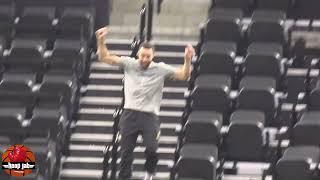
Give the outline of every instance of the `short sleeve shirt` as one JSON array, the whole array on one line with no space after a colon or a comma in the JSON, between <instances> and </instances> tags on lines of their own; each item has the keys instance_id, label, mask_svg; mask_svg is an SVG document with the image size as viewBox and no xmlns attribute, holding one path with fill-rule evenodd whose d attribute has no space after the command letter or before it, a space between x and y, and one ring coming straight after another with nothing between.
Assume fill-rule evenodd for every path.
<instances>
[{"instance_id":1,"label":"short sleeve shirt","mask_svg":"<svg viewBox=\"0 0 320 180\"><path fill-rule=\"evenodd\" d=\"M124 70L125 77L124 80L125 102L124 107L126 109L131 109L146 112L150 112L159 115L160 110L160 106L162 98L162 92L165 80L171 78L175 74L176 68L162 62L158 63L152 62L147 69L143 69L138 61L134 58L123 56L119 59L121 59L120 65Z\"/></svg>"}]
</instances>

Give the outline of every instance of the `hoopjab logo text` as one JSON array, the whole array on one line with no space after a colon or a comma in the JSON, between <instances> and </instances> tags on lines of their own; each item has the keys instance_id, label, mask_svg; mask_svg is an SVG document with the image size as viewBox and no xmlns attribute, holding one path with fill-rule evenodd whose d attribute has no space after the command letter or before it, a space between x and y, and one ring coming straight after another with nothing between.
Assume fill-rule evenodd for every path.
<instances>
[{"instance_id":1,"label":"hoopjab logo text","mask_svg":"<svg viewBox=\"0 0 320 180\"><path fill-rule=\"evenodd\" d=\"M35 169L35 157L32 151L28 148L23 145L15 145L10 147L3 153L2 158L2 169L8 174L12 176L25 176L32 173L32 170Z\"/></svg>"}]
</instances>

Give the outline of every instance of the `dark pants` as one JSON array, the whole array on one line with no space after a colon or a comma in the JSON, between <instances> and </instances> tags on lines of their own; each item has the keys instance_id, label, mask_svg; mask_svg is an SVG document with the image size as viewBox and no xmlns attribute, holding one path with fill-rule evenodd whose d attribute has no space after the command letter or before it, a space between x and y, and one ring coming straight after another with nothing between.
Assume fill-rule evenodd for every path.
<instances>
[{"instance_id":1,"label":"dark pants","mask_svg":"<svg viewBox=\"0 0 320 180\"><path fill-rule=\"evenodd\" d=\"M149 173L154 173L155 171L158 160L158 154L156 153L158 146L158 139L160 135L160 122L156 114L138 111L133 110L125 109L120 119L119 125L121 138L120 142L121 150L121 157L119 179L122 180L129 180L132 174L133 152L134 148L135 148L138 135L141 134L143 139L144 144L146 147L145 153L146 157L145 170Z\"/></svg>"}]
</instances>

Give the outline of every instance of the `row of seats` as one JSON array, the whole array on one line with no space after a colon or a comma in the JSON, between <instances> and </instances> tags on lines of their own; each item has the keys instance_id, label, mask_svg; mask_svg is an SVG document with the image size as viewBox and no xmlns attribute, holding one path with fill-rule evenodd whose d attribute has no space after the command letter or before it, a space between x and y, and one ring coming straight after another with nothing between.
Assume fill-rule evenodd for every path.
<instances>
[{"instance_id":1,"label":"row of seats","mask_svg":"<svg viewBox=\"0 0 320 180\"><path fill-rule=\"evenodd\" d=\"M54 0L1 0L0 5L0 96L0 121L3 125L0 129L0 143L2 152L12 144L22 144L32 149L36 156L38 169L34 172L36 179L43 179L54 180L58 178L61 157L68 152L68 147L71 130L70 126L78 108L80 93L79 93L82 81L88 74L89 55L91 51L90 42L94 31L95 15L95 1L85 0L70 1ZM9 179L11 178L1 173L0 179Z\"/></svg>"},{"instance_id":2,"label":"row of seats","mask_svg":"<svg viewBox=\"0 0 320 180\"><path fill-rule=\"evenodd\" d=\"M23 75L18 78L14 78L15 80L20 81L24 81L28 80L34 82L39 82L39 76L41 78L45 73L56 74L70 76L74 75L80 78L84 75L87 68L88 62L87 51L87 47L82 45L77 41L59 40L55 41L54 47L52 51L46 51L47 48L44 40L24 39L13 39L10 49L4 50L3 47L0 53L0 67L2 66L3 77L7 74L7 77L10 77L10 74L14 74L25 73L33 75L34 76L25 76ZM36 78L32 77L36 76Z\"/></svg>"},{"instance_id":3,"label":"row of seats","mask_svg":"<svg viewBox=\"0 0 320 180\"><path fill-rule=\"evenodd\" d=\"M43 83L38 91L30 91L30 87L25 84L19 84L15 82L5 82L0 84L0 95L2 100L0 104L0 112L1 110L0 120L3 125L0 129L2 135L10 134L14 136L18 132L24 132L25 129L30 134L46 136L51 134L54 139L56 139L57 134L62 134L68 131L66 128L68 126L72 119L77 107L79 92L79 88L75 82L66 82L62 85L60 77L48 77L47 82ZM61 127L65 127L62 130Z\"/></svg>"},{"instance_id":4,"label":"row of seats","mask_svg":"<svg viewBox=\"0 0 320 180\"><path fill-rule=\"evenodd\" d=\"M301 59L295 58L288 60L282 58L283 51L281 45L274 43L253 43L250 45L244 58L235 56L236 48L235 43L214 41L208 41L202 45L201 52L198 59L193 64L194 68L191 77L189 90L194 88L195 84L216 87L222 86L231 89L236 90L244 88L267 89L273 89L287 94L286 101L295 103L297 101L299 92L308 92L314 88L312 85L318 80L315 76L312 81L311 72L311 68L319 68L319 61L313 65L305 65L301 67ZM306 68L300 76L302 67L308 67Z\"/></svg>"},{"instance_id":5,"label":"row of seats","mask_svg":"<svg viewBox=\"0 0 320 180\"><path fill-rule=\"evenodd\" d=\"M55 178L59 169L59 163L62 153L68 153L69 136L71 132L70 126L78 107L79 87L77 78L71 79L65 79L69 76L46 74L44 75L42 84L38 87L30 81L23 82L22 76L28 77L28 74L20 74L18 75L12 74L8 77L6 73L0 84L0 95L1 99L0 106L0 121L2 125L0 129L0 135L10 139L8 143L0 142L3 147L8 147L14 144L23 144L33 150L36 154L38 170L36 175L46 179ZM32 144L23 140L30 139L43 139ZM49 148L45 143L51 140L55 145Z\"/></svg>"},{"instance_id":6,"label":"row of seats","mask_svg":"<svg viewBox=\"0 0 320 180\"><path fill-rule=\"evenodd\" d=\"M172 175L172 179L202 179L211 180L220 179L224 172L226 162L234 162L233 170L237 173L237 162L266 163L270 165L262 174L262 179L267 175L272 175L275 180L311 180L316 175L319 179L317 164L319 160L320 141L315 137L319 136L320 128L318 121L320 117L320 91L318 75L311 73L313 67L319 69L319 63L310 63L306 66L301 64L301 54L295 50L301 50L298 46L292 49L288 48L285 23L287 10L283 9L288 1L241 1L217 0L209 15L209 19L198 50L198 59L195 61L189 88L190 92L181 122L183 128L179 136L179 141L176 153L176 163ZM259 9L253 11L252 17L247 29L241 22L242 18L250 11L246 3L258 3ZM294 102L286 120L281 115L283 102ZM307 105L305 111L299 111L295 108L297 104L302 102ZM301 102L298 97L300 92L304 92L305 96ZM288 149L281 143L285 140L289 141ZM279 97L275 90L287 95ZM244 56L240 62L236 55ZM302 72L295 68L303 68L308 67ZM308 158L308 163L304 162ZM312 164L312 168L308 167Z\"/></svg>"},{"instance_id":7,"label":"row of seats","mask_svg":"<svg viewBox=\"0 0 320 180\"><path fill-rule=\"evenodd\" d=\"M203 144L187 144L182 147L180 153L180 157L177 164L176 168L177 174L174 178L178 180L194 180L198 179L205 180L212 180L221 179L222 174L217 174L221 171L220 168L218 158L219 151L217 147L213 145ZM272 176L274 180L307 180L318 179L319 177L318 173L319 169L318 167L320 154L320 148L317 146L295 146L287 148L284 152L283 156L279 159L274 167L274 173L270 176Z\"/></svg>"},{"instance_id":8,"label":"row of seats","mask_svg":"<svg viewBox=\"0 0 320 180\"><path fill-rule=\"evenodd\" d=\"M247 50L247 54L243 61L244 62L236 62L236 47L235 43L228 42L208 41L202 47L200 56L194 65L195 69L193 73L193 79L198 78L198 81L204 83L210 79L210 85L217 86L222 85L236 89L244 87L261 86L261 88L266 88L283 89L286 68L284 62L282 62L282 48L279 44L271 43L252 43Z\"/></svg>"},{"instance_id":9,"label":"row of seats","mask_svg":"<svg viewBox=\"0 0 320 180\"><path fill-rule=\"evenodd\" d=\"M28 8L40 7L36 9L35 10L34 15L38 14L39 15L48 15L48 17L52 16L57 17L61 17L65 10L72 11L83 10L82 14L84 14L89 13L95 15L96 0L70 0L66 1L62 0L26 0L28 1L22 0L3 0L0 2L1 12L4 14L12 14L18 16L23 15L25 10L26 11L30 13L30 9Z\"/></svg>"},{"instance_id":10,"label":"row of seats","mask_svg":"<svg viewBox=\"0 0 320 180\"><path fill-rule=\"evenodd\" d=\"M205 30L203 40L204 42L211 41L222 41L233 42L237 44L237 54L243 55L250 44L256 42L272 43L276 43L281 45L285 48L287 46L287 42L288 36L285 30L285 23L286 17L284 13L280 11L270 11L258 10L253 13L250 24L246 27L241 21L243 17L241 10L237 9L223 9L215 8L211 11Z\"/></svg>"},{"instance_id":11,"label":"row of seats","mask_svg":"<svg viewBox=\"0 0 320 180\"><path fill-rule=\"evenodd\" d=\"M319 160L314 157L320 156L317 149L320 142L318 139L320 128L318 121L320 117L319 108L320 88L318 87L313 91L308 99L307 111L303 113L301 117L292 121L298 121L289 126L290 136L290 147L283 154L282 159L278 156L283 152L279 148L282 140L278 140L277 146L273 148L271 135L267 128L268 124L268 112L263 111L269 108L272 110L273 104L261 98L266 91L253 89L243 89L240 93L238 99L238 108L231 114L227 130L222 130L223 125L224 113L229 102L221 100L225 97L218 88L203 86L196 86L193 92L190 96L192 100L188 103L190 107L186 109L184 119L185 117L181 143L182 147L178 154L180 155L175 168L177 173L178 179L189 178L215 179L217 175L218 169L224 161L269 162L271 167L276 166L276 170L270 173L277 177L282 177L276 180L302 179L306 178L311 180L310 171L315 170L303 168L308 166L304 165L304 158L311 158L312 162L316 164ZM286 173L296 167L298 174L294 177ZM276 136L280 137L280 131L278 131ZM194 166L200 167L195 169ZM272 96L269 100L273 99Z\"/></svg>"},{"instance_id":12,"label":"row of seats","mask_svg":"<svg viewBox=\"0 0 320 180\"><path fill-rule=\"evenodd\" d=\"M320 17L320 14L316 7L320 5L318 0L310 0L306 1L302 0L280 0L282 1L276 0L241 0L237 1L229 0L212 0L212 6L214 7L233 8L238 8L242 10L246 15L250 15L254 10L280 10L284 12L290 16L292 18L297 19L301 18L308 19L316 19Z\"/></svg>"},{"instance_id":13,"label":"row of seats","mask_svg":"<svg viewBox=\"0 0 320 180\"><path fill-rule=\"evenodd\" d=\"M93 36L95 23L95 10L85 5L77 7L76 5L72 6L64 6L62 11L58 16L55 7L40 4L37 2L32 3L22 3L23 6L18 14L16 8L11 5L4 5L0 3L0 34L2 34L6 41L6 47L8 47L12 38L43 38L48 40L51 48L54 40L59 38L68 39L72 39L84 41L90 41Z\"/></svg>"}]
</instances>

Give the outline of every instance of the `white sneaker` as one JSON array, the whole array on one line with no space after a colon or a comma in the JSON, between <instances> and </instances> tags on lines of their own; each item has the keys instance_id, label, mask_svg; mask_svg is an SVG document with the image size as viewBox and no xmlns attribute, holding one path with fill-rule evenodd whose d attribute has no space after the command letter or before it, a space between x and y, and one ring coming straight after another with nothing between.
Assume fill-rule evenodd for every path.
<instances>
[{"instance_id":1,"label":"white sneaker","mask_svg":"<svg viewBox=\"0 0 320 180\"><path fill-rule=\"evenodd\" d=\"M145 175L144 179L142 180L152 180L153 175L147 172Z\"/></svg>"}]
</instances>

